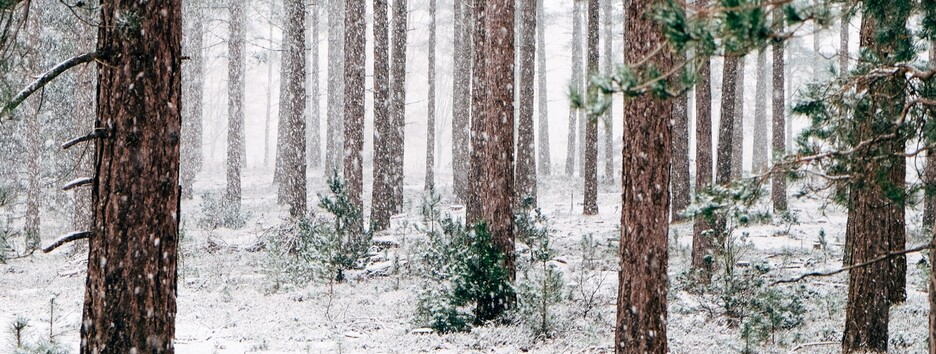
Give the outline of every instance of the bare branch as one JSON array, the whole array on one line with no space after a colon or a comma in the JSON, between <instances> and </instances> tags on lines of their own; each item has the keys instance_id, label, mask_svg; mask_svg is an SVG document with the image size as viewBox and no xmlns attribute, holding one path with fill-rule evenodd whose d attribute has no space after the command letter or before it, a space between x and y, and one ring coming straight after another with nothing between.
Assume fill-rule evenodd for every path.
<instances>
[{"instance_id":1,"label":"bare branch","mask_svg":"<svg viewBox=\"0 0 936 354\"><path fill-rule=\"evenodd\" d=\"M71 58L57 65L39 77L22 90L7 103L0 112L0 121L9 118L12 114L15 108L17 107L31 95L43 87L58 76L69 69L78 65L90 62L102 56L97 52L91 52Z\"/></svg>"},{"instance_id":2,"label":"bare branch","mask_svg":"<svg viewBox=\"0 0 936 354\"><path fill-rule=\"evenodd\" d=\"M79 143L98 138L106 137L106 130L103 128L96 128L91 132L84 136L79 137L68 141L62 144L62 149L67 149Z\"/></svg>"},{"instance_id":3,"label":"bare branch","mask_svg":"<svg viewBox=\"0 0 936 354\"><path fill-rule=\"evenodd\" d=\"M63 191L67 191L75 188L93 183L95 177L86 177L82 178L79 178L71 181L65 184L62 188Z\"/></svg>"},{"instance_id":4,"label":"bare branch","mask_svg":"<svg viewBox=\"0 0 936 354\"><path fill-rule=\"evenodd\" d=\"M93 232L87 231L83 231L79 232L74 232L64 235L58 240L52 244L42 249L43 253L48 253L66 243L78 240L90 238Z\"/></svg>"},{"instance_id":5,"label":"bare branch","mask_svg":"<svg viewBox=\"0 0 936 354\"><path fill-rule=\"evenodd\" d=\"M873 264L887 260L894 257L922 251L933 248L933 242L904 250L887 253L881 256L865 262L830 271L822 272L816 272L806 273L794 278L775 281L771 283L771 286L781 284L798 282L799 281L809 277L819 277L835 275L852 269L865 267Z\"/></svg>"}]
</instances>

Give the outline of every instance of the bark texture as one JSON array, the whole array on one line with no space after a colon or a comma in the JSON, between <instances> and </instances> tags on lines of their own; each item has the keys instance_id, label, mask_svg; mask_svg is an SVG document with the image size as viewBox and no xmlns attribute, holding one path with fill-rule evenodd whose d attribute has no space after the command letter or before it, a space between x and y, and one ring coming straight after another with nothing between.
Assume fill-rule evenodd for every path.
<instances>
[{"instance_id":1,"label":"bark texture","mask_svg":"<svg viewBox=\"0 0 936 354\"><path fill-rule=\"evenodd\" d=\"M390 67L391 73L390 92L391 96L390 109L391 126L389 139L390 151L390 166L388 180L390 187L390 210L394 215L403 211L403 195L404 173L403 169L404 157L404 140L406 109L406 75L407 19L408 13L407 0L394 0L392 8L392 20L391 24L392 38L392 49Z\"/></svg>"},{"instance_id":2,"label":"bark texture","mask_svg":"<svg viewBox=\"0 0 936 354\"><path fill-rule=\"evenodd\" d=\"M613 15L612 4L615 0L602 0L603 45L602 69L604 73L611 73L613 69L612 67L613 55L612 49L614 40L613 39L612 21ZM613 111L613 104L603 117L604 124L603 125L605 136L605 164L604 181L609 184L613 184L615 180L615 158L616 154L613 133ZM688 175L686 180L688 184Z\"/></svg>"},{"instance_id":3,"label":"bark texture","mask_svg":"<svg viewBox=\"0 0 936 354\"><path fill-rule=\"evenodd\" d=\"M597 199L598 173L598 116L587 114L582 113L586 120L585 130L584 171L584 191L583 214L588 215L594 215L598 213ZM588 75L598 74L599 34L599 7L598 0L588 0L587 5L587 69Z\"/></svg>"},{"instance_id":4,"label":"bark texture","mask_svg":"<svg viewBox=\"0 0 936 354\"><path fill-rule=\"evenodd\" d=\"M571 42L572 51L572 70L570 88L584 94L583 85L583 59L582 40L583 36L582 31L583 5L585 0L573 0L573 34ZM569 116L566 163L565 168L565 173L570 176L575 175L576 147L576 142L577 136L576 132L578 128L577 124L582 114L581 110L570 108Z\"/></svg>"},{"instance_id":5,"label":"bark texture","mask_svg":"<svg viewBox=\"0 0 936 354\"><path fill-rule=\"evenodd\" d=\"M732 143L731 147L732 151L731 160L731 177L733 181L743 177L744 133L744 102L746 57L742 56L738 58L738 66L736 70L736 81L734 101L734 120L732 128Z\"/></svg>"},{"instance_id":6,"label":"bark texture","mask_svg":"<svg viewBox=\"0 0 936 354\"><path fill-rule=\"evenodd\" d=\"M427 114L427 145L426 170L424 186L425 190L434 190L435 149L435 124L436 76L435 58L436 54L436 0L429 0L430 24L429 36L428 81L429 88Z\"/></svg>"},{"instance_id":7,"label":"bark texture","mask_svg":"<svg viewBox=\"0 0 936 354\"><path fill-rule=\"evenodd\" d=\"M669 225L669 194L672 128L669 118L672 114L672 103L648 95L625 101L623 135L629 146L623 150L622 169L622 203L619 281L615 338L615 352L620 353L668 353L666 332L667 304L667 264L668 258L667 241ZM636 63L652 53L664 40L661 29L645 14L661 3L657 0L634 0L626 3L624 57L626 63ZM665 72L672 66L672 53L667 46L651 60Z\"/></svg>"},{"instance_id":8,"label":"bark texture","mask_svg":"<svg viewBox=\"0 0 936 354\"><path fill-rule=\"evenodd\" d=\"M695 87L696 133L696 154L695 158L696 174L695 189L697 193L711 186L713 181L712 174L713 163L712 158L712 138L711 105L712 101L711 90L711 66L710 59L706 58L700 64L698 74L698 80ZM693 236L691 262L692 268L700 272L703 280L707 280L711 273L711 267L705 262L706 256L712 254L712 241L710 235L713 226L705 217L696 216L693 225ZM708 6L708 0L701 0L696 4L701 8Z\"/></svg>"},{"instance_id":9,"label":"bark texture","mask_svg":"<svg viewBox=\"0 0 936 354\"><path fill-rule=\"evenodd\" d=\"M725 56L722 79L721 102L717 151L716 170L716 184L726 184L731 182L733 178L733 171L732 166L736 148L734 139L735 135L734 131L736 123L737 109L736 97L737 99L738 74L741 58L733 55Z\"/></svg>"},{"instance_id":10,"label":"bark texture","mask_svg":"<svg viewBox=\"0 0 936 354\"><path fill-rule=\"evenodd\" d=\"M763 48L758 50L756 62L756 73L755 106L753 124L752 167L752 173L756 175L764 172L767 168L769 159L768 152L767 107L767 84L768 76L766 63L767 48Z\"/></svg>"},{"instance_id":11,"label":"bark texture","mask_svg":"<svg viewBox=\"0 0 936 354\"><path fill-rule=\"evenodd\" d=\"M304 111L306 107L305 81L306 77L305 68L306 58L304 30L305 16L305 5L304 0L284 0L286 25L284 36L283 73L281 77L281 85L286 88L280 98L279 124L285 125L285 135L281 144L284 148L283 161L283 171L284 200L289 207L291 217L299 217L304 215L306 210L306 124Z\"/></svg>"},{"instance_id":12,"label":"bark texture","mask_svg":"<svg viewBox=\"0 0 936 354\"><path fill-rule=\"evenodd\" d=\"M691 202L690 183L689 148L689 123L688 106L689 102L688 93L687 93L673 99L673 117L674 125L673 129L672 156L672 181L671 185L672 199L672 206L671 215L674 222L681 221L686 218L681 214ZM680 55L682 60L686 60L688 56L684 53Z\"/></svg>"},{"instance_id":13,"label":"bark texture","mask_svg":"<svg viewBox=\"0 0 936 354\"><path fill-rule=\"evenodd\" d=\"M192 60L183 64L183 73L186 77L183 89L187 98L186 103L183 107L183 127L181 169L182 194L184 198L191 199L193 194L193 183L201 164L201 152L202 110L204 79L204 60L203 47L204 37L203 4L195 1L186 1L185 7L187 11L185 17L187 32L184 37L183 49Z\"/></svg>"},{"instance_id":14,"label":"bark texture","mask_svg":"<svg viewBox=\"0 0 936 354\"><path fill-rule=\"evenodd\" d=\"M516 192L518 199L532 198L533 206L536 206L537 180L534 117L535 82L536 46L535 40L536 28L536 0L519 0L520 7L517 11L520 19L519 30L518 50L519 60L518 125L517 159L516 168Z\"/></svg>"},{"instance_id":15,"label":"bark texture","mask_svg":"<svg viewBox=\"0 0 936 354\"><path fill-rule=\"evenodd\" d=\"M106 53L106 63L98 64L98 110L96 126L108 129L108 137L99 141L96 150L96 179L92 186L94 214L93 233L89 243L88 267L81 333L81 353L172 353L175 328L177 263L180 193L178 186L181 130L181 65L182 13L180 0L149 2L111 0L102 2L97 49ZM137 14L139 21L132 28L120 25L127 13Z\"/></svg>"},{"instance_id":16,"label":"bark texture","mask_svg":"<svg viewBox=\"0 0 936 354\"><path fill-rule=\"evenodd\" d=\"M471 32L473 27L468 17L468 7L471 1L454 1L453 28L454 41L453 46L453 59L454 75L453 79L452 132L453 142L452 146L454 178L453 182L455 195L463 202L467 203L470 193L469 181L470 157L470 148L471 86L472 69L471 64Z\"/></svg>"},{"instance_id":17,"label":"bark texture","mask_svg":"<svg viewBox=\"0 0 936 354\"><path fill-rule=\"evenodd\" d=\"M785 113L786 109L784 43L775 42L772 46L773 63L772 70L772 112L771 135L771 154L774 159L786 153L786 144L785 140L786 130L786 118ZM771 178L771 200L774 213L777 214L787 210L786 182L782 173L775 173ZM773 21L778 24L780 30L783 29L782 13L777 10L773 15Z\"/></svg>"},{"instance_id":18,"label":"bark texture","mask_svg":"<svg viewBox=\"0 0 936 354\"><path fill-rule=\"evenodd\" d=\"M306 138L307 144L307 168L316 168L320 167L322 163L321 150L321 136L320 129L321 123L319 92L319 14L321 1L311 1L307 6L307 35L306 45L309 52L308 58L307 83L308 90L307 99L307 134Z\"/></svg>"},{"instance_id":19,"label":"bark texture","mask_svg":"<svg viewBox=\"0 0 936 354\"><path fill-rule=\"evenodd\" d=\"M375 1L373 9L374 65L373 83L374 87L374 142L372 204L371 223L376 231L386 229L389 225L391 203L389 201L391 197L391 190L389 181L391 160L391 129L390 113L389 30L388 1Z\"/></svg>"},{"instance_id":20,"label":"bark texture","mask_svg":"<svg viewBox=\"0 0 936 354\"><path fill-rule=\"evenodd\" d=\"M545 11L543 7L543 0L536 0L536 54L537 66L536 70L538 90L537 94L538 133L538 150L539 160L537 164L539 175L546 176L551 175L551 167L548 102L546 69L545 40L545 29L547 24L545 21Z\"/></svg>"},{"instance_id":21,"label":"bark texture","mask_svg":"<svg viewBox=\"0 0 936 354\"><path fill-rule=\"evenodd\" d=\"M226 193L224 198L229 208L239 210L241 199L241 175L244 158L242 154L245 139L244 124L245 71L246 71L245 53L246 28L246 0L232 0L229 5L230 16L229 21L228 58L228 125L227 144Z\"/></svg>"},{"instance_id":22,"label":"bark texture","mask_svg":"<svg viewBox=\"0 0 936 354\"><path fill-rule=\"evenodd\" d=\"M344 177L347 184L349 200L359 211L363 211L362 191L363 187L362 155L365 106L365 74L366 56L365 49L366 41L365 0L349 0L345 2L344 69Z\"/></svg>"},{"instance_id":23,"label":"bark texture","mask_svg":"<svg viewBox=\"0 0 936 354\"><path fill-rule=\"evenodd\" d=\"M342 162L345 157L343 136L345 115L345 87L346 83L344 70L345 50L345 0L328 0L328 75L326 152L325 167L329 174L335 171L342 172L343 166Z\"/></svg>"}]
</instances>

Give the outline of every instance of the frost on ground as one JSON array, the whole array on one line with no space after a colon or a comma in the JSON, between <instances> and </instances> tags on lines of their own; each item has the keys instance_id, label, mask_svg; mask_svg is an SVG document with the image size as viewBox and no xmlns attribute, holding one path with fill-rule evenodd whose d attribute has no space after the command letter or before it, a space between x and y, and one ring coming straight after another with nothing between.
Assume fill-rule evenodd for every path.
<instances>
[{"instance_id":1,"label":"frost on ground","mask_svg":"<svg viewBox=\"0 0 936 354\"><path fill-rule=\"evenodd\" d=\"M275 206L275 188L259 170L245 175L243 209L247 218L242 228L232 229L199 226L202 193L223 190L223 176L202 176L195 199L184 201L176 338L178 353L308 352L383 353L439 352L444 353L481 352L603 353L612 351L617 279L615 254L619 235L620 196L618 184L601 186L598 216L581 216L581 186L570 186L566 177L547 178L541 181L539 205L549 220L556 255L550 263L562 272L564 283L561 303L552 309L556 329L550 338L537 337L527 324L488 326L465 333L437 335L413 323L417 294L423 286L422 279L395 269L393 259L408 259L407 248L398 246L419 233L422 178L409 179L405 190L407 214L394 217L391 228L374 239L390 247L376 255L368 268L351 275L349 282L330 285L320 279L298 286L282 282L264 266L270 260L262 242L286 217L286 209ZM39 341L52 338L77 353L86 264L86 251L79 243L53 252L15 259L0 265L0 348L12 348L14 338L8 329L17 318L28 318L27 339ZM805 272L839 268L845 223L845 210L835 207L820 208L821 200L792 200L793 217L739 229L735 234L739 252L735 263L739 272L766 265L770 270L761 277L766 281L789 278ZM691 242L691 223L680 223L670 229L670 282L668 339L672 353L739 353L745 349L744 326L725 317L717 304L719 299L693 292L685 281ZM774 329L747 349L757 353L839 353L844 318L846 274L809 279L780 287L803 305L801 323L791 329ZM891 307L890 348L893 353L919 353L927 350L927 273L922 254L908 256L908 302ZM908 247L924 242L918 210L908 211ZM43 235L65 233L65 222L47 222ZM442 197L442 212L464 212L448 197ZM312 178L311 191L325 191L325 178ZM590 238L591 251L582 252L584 237ZM370 184L366 182L364 196L369 197ZM54 241L47 235L44 245Z\"/></svg>"}]
</instances>

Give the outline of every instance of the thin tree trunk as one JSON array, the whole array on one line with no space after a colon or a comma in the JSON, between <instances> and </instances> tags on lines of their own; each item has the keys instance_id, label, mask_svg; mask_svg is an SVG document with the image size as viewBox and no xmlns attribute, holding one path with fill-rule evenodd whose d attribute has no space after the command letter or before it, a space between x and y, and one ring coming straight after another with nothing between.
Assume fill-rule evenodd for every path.
<instances>
[{"instance_id":1,"label":"thin tree trunk","mask_svg":"<svg viewBox=\"0 0 936 354\"><path fill-rule=\"evenodd\" d=\"M391 148L390 93L389 89L390 81L388 1L375 1L373 9L374 65L373 83L374 87L374 135L373 180L371 214L371 222L376 232L388 228L391 214L391 186L390 182Z\"/></svg>"},{"instance_id":2,"label":"thin tree trunk","mask_svg":"<svg viewBox=\"0 0 936 354\"><path fill-rule=\"evenodd\" d=\"M681 221L686 218L681 214L689 205L691 201L690 184L689 147L689 137L688 92L673 99L673 114L674 128L673 126L672 179L671 189L672 195L672 207L671 214L673 222ZM687 54L677 54L681 60L688 60Z\"/></svg>"},{"instance_id":3,"label":"thin tree trunk","mask_svg":"<svg viewBox=\"0 0 936 354\"><path fill-rule=\"evenodd\" d=\"M96 178L93 183L94 224L89 244L88 265L81 333L81 353L174 353L173 339L175 332L180 195L178 186L180 149L178 137L181 129L181 63L182 13L180 0L156 1L103 1L97 48L109 50L108 64L99 63L97 127L108 129L108 138L99 140L96 150ZM126 14L135 14L139 20L139 31L128 31L118 24Z\"/></svg>"},{"instance_id":4,"label":"thin tree trunk","mask_svg":"<svg viewBox=\"0 0 936 354\"><path fill-rule=\"evenodd\" d=\"M610 105L603 118L605 137L605 165L604 180L609 184L613 184L615 179L615 157L616 153L613 135L613 105ZM602 7L602 15L604 38L603 43L604 43L602 64L603 70L606 74L612 73L613 50L612 52L613 41L612 19L613 17L612 4L615 0L603 0ZM688 175L686 180L688 184Z\"/></svg>"},{"instance_id":5,"label":"thin tree trunk","mask_svg":"<svg viewBox=\"0 0 936 354\"><path fill-rule=\"evenodd\" d=\"M182 194L183 198L192 199L194 181L200 162L202 113L203 81L203 70L204 66L203 51L203 42L204 32L202 3L194 1L186 1L187 15L185 19L188 31L183 39L184 50L192 60L184 65L185 84L183 88L186 92L184 96L189 98L183 107L183 127L181 160L182 166L181 174ZM86 85L92 85L93 78L85 77L80 79L84 93L92 90ZM86 213L83 218L90 221L90 214ZM83 205L81 210L87 210L87 205ZM91 116L87 112L81 116ZM82 230L87 228L78 228Z\"/></svg>"},{"instance_id":6,"label":"thin tree trunk","mask_svg":"<svg viewBox=\"0 0 936 354\"><path fill-rule=\"evenodd\" d=\"M587 120L585 130L584 171L584 199L583 214L588 215L594 215L598 213L597 196L597 189L598 181L597 177L598 143L598 117L588 114L584 114ZM598 73L599 35L599 7L598 0L587 0L587 70L589 76Z\"/></svg>"},{"instance_id":7,"label":"thin tree trunk","mask_svg":"<svg viewBox=\"0 0 936 354\"><path fill-rule=\"evenodd\" d=\"M470 0L472 5L467 7L466 17L468 18L467 23L470 28L470 39L472 46L471 55L472 59L471 66L471 132L470 137L472 149L483 144L483 137L478 133L482 126L483 122L484 105L487 98L487 81L485 69L485 62L489 53L484 53L486 43L485 20L485 0ZM468 224L474 224L482 220L482 207L480 197L481 189L487 188L480 183L482 165L486 166L489 162L482 159L481 153L472 150L470 155L471 165L469 171L469 187L468 199L466 203L466 219Z\"/></svg>"},{"instance_id":8,"label":"thin tree trunk","mask_svg":"<svg viewBox=\"0 0 936 354\"><path fill-rule=\"evenodd\" d=\"M328 88L326 150L326 168L330 176L333 171L342 172L342 159L346 158L344 148L343 133L345 99L344 95L346 83L344 79L345 57L344 49L345 31L344 26L345 0L328 0L328 22L329 26L328 35Z\"/></svg>"},{"instance_id":9,"label":"thin tree trunk","mask_svg":"<svg viewBox=\"0 0 936 354\"><path fill-rule=\"evenodd\" d=\"M77 99L76 119L78 119L80 129L76 133L85 133L93 127L96 113L96 104L95 89L97 74L96 65L85 65L79 69L76 81L74 95ZM200 150L200 138L196 129L200 130L201 123L200 114L200 92L196 92L192 97L192 103L188 105L193 113L189 118L190 123L188 134L189 139L187 148L188 152L187 169L191 175L188 179L182 178L183 184L188 183L188 190L190 194L196 168L198 154L195 150ZM75 188L74 193L74 213L72 222L73 230L91 230L92 222L92 216L91 193L90 188ZM192 29L195 35L189 43L191 47L200 49L193 54L193 73L200 73L201 58L201 11L196 7L194 11L195 20ZM94 175L94 145L90 145L78 154L76 164L78 177L89 177ZM93 31L82 31L79 40L79 47L81 52L88 52L94 50L97 33ZM199 88L197 84L201 79L199 74L194 81L193 89ZM89 20L98 21L98 17L94 16ZM88 144L96 144L95 141Z\"/></svg>"},{"instance_id":10,"label":"thin tree trunk","mask_svg":"<svg viewBox=\"0 0 936 354\"><path fill-rule=\"evenodd\" d=\"M672 128L670 119L658 119L672 116L673 103L646 95L625 101L623 132L624 139L630 146L623 150L622 169L622 203L619 283L614 344L616 353L667 353L667 276L669 216L669 193ZM657 23L645 15L662 2L654 0L635 0L626 3L624 56L626 63L635 63L650 55L656 46L665 40ZM655 56L655 64L664 72L672 66L672 53L666 48Z\"/></svg>"},{"instance_id":11,"label":"thin tree trunk","mask_svg":"<svg viewBox=\"0 0 936 354\"><path fill-rule=\"evenodd\" d=\"M551 175L551 164L549 130L548 99L547 88L545 43L545 28L547 24L545 21L545 11L543 7L543 0L536 0L536 6L536 57L537 63L536 72L538 84L537 100L539 121L538 141L538 150L539 160L537 164L539 175L546 176Z\"/></svg>"},{"instance_id":12,"label":"thin tree trunk","mask_svg":"<svg viewBox=\"0 0 936 354\"><path fill-rule=\"evenodd\" d=\"M925 189L924 190L924 202L923 227L936 231L935 222L936 224L936 150L931 149L926 152L926 164L924 174ZM936 68L936 42L931 42L930 46L929 57L931 68ZM935 344L931 347L936 347L936 342L930 341Z\"/></svg>"},{"instance_id":13,"label":"thin tree trunk","mask_svg":"<svg viewBox=\"0 0 936 354\"><path fill-rule=\"evenodd\" d=\"M742 56L738 58L738 67L736 71L736 81L734 101L734 123L732 127L732 143L731 147L732 151L731 160L731 179L736 180L743 177L743 150L744 102L744 82L746 62L746 56Z\"/></svg>"},{"instance_id":14,"label":"thin tree trunk","mask_svg":"<svg viewBox=\"0 0 936 354\"><path fill-rule=\"evenodd\" d=\"M844 14L840 20L841 22L840 37L839 60L839 68L840 76L846 76L849 70L849 43L850 21L850 17Z\"/></svg>"},{"instance_id":15,"label":"thin tree trunk","mask_svg":"<svg viewBox=\"0 0 936 354\"><path fill-rule=\"evenodd\" d=\"M936 248L930 248L930 265L928 294L929 306L929 334L928 338L929 348L929 354L936 354L936 261ZM936 245L936 230L930 230L932 236L931 241L931 245ZM933 52L931 51L931 57Z\"/></svg>"},{"instance_id":16,"label":"thin tree trunk","mask_svg":"<svg viewBox=\"0 0 936 354\"><path fill-rule=\"evenodd\" d=\"M41 142L42 130L40 124L40 110L42 105L38 99L34 98L28 108L24 111L26 127L26 162L27 178L25 218L24 231L27 250L34 250L39 248L41 242L40 227L41 169L42 149ZM34 75L40 73L39 62L42 54L38 51L41 31L41 13L43 9L40 5L32 8L28 24L29 34L27 39L30 50L27 55L28 69Z\"/></svg>"},{"instance_id":17,"label":"thin tree trunk","mask_svg":"<svg viewBox=\"0 0 936 354\"><path fill-rule=\"evenodd\" d=\"M344 69L344 176L348 189L348 197L352 204L361 212L363 211L362 190L363 179L362 170L363 130L365 109L364 102L364 94L366 56L365 52L366 42L365 0L349 0L345 2Z\"/></svg>"},{"instance_id":18,"label":"thin tree trunk","mask_svg":"<svg viewBox=\"0 0 936 354\"><path fill-rule=\"evenodd\" d=\"M711 60L705 57L700 64L698 74L698 80L695 86L696 132L696 181L695 188L696 194L710 187L713 181L712 176L712 135L711 106L712 102L711 89ZM713 227L709 220L702 216L696 216L693 225L692 259L691 263L693 269L701 273L700 280L707 281L711 274L711 262L706 262L706 258L712 254L712 243L710 232ZM708 6L708 0L700 0L696 3L699 8L704 8Z\"/></svg>"},{"instance_id":19,"label":"thin tree trunk","mask_svg":"<svg viewBox=\"0 0 936 354\"><path fill-rule=\"evenodd\" d=\"M584 94L581 90L582 74L584 70L582 63L582 49L581 38L583 37L582 30L582 0L573 0L573 34L571 43L572 49L572 70L570 87ZM575 174L577 128L577 123L582 112L574 108L570 108L569 115L569 129L567 147L567 153L565 171L567 175L572 176Z\"/></svg>"},{"instance_id":20,"label":"thin tree trunk","mask_svg":"<svg viewBox=\"0 0 936 354\"><path fill-rule=\"evenodd\" d=\"M534 100L535 92L534 87L536 51L536 0L519 0L520 6L517 12L520 18L519 29L518 48L519 62L518 70L519 76L519 92L518 97L519 109L518 121L519 125L518 134L516 176L516 189L518 199L531 198L534 206L536 206L537 180L534 121Z\"/></svg>"},{"instance_id":21,"label":"thin tree trunk","mask_svg":"<svg viewBox=\"0 0 936 354\"><path fill-rule=\"evenodd\" d=\"M305 139L306 129L304 111L306 104L305 82L306 78L305 67L306 59L304 22L305 24L305 5L304 0L286 0L284 4L285 11L286 27L284 33L284 47L282 85L285 89L280 101L279 122L286 127L283 145L283 172L285 192L284 201L289 205L290 215L294 217L304 216L306 209L306 143Z\"/></svg>"},{"instance_id":22,"label":"thin tree trunk","mask_svg":"<svg viewBox=\"0 0 936 354\"><path fill-rule=\"evenodd\" d=\"M763 173L767 169L769 158L768 154L767 121L767 84L768 76L766 63L767 49L763 48L758 51L756 66L756 76L754 126L753 131L752 160L752 172L755 174Z\"/></svg>"},{"instance_id":23,"label":"thin tree trunk","mask_svg":"<svg viewBox=\"0 0 936 354\"><path fill-rule=\"evenodd\" d=\"M485 161L473 166L471 170L477 170L475 186L484 186L476 191L479 202L477 213L473 219L485 223L495 246L503 255L503 264L511 280L515 279L514 254L513 207L515 203L514 182L514 133L513 85L514 79L514 32L506 29L514 28L514 0L475 0L474 7L478 22L476 36L475 71L476 83L482 83L483 89L474 93L474 101L480 114L476 117L472 126L472 151L473 161ZM478 306L480 321L495 319L513 304L512 299L489 297ZM485 58L481 63L476 61L480 58Z\"/></svg>"},{"instance_id":24,"label":"thin tree trunk","mask_svg":"<svg viewBox=\"0 0 936 354\"><path fill-rule=\"evenodd\" d=\"M772 160L786 153L785 135L786 131L786 120L785 112L786 108L784 48L783 43L775 42L772 46L773 55L772 80L772 101L771 148ZM771 198L773 210L776 214L787 210L786 182L783 174L778 172L771 177ZM773 15L773 20L782 31L783 25L783 15L778 9Z\"/></svg>"},{"instance_id":25,"label":"thin tree trunk","mask_svg":"<svg viewBox=\"0 0 936 354\"><path fill-rule=\"evenodd\" d=\"M471 24L468 19L468 1L453 1L454 5L453 24L453 33L454 37L453 48L453 63L454 71L453 75L452 138L453 174L454 194L463 202L467 203L470 193L469 181L470 157L469 153L470 141L469 129L470 125L471 93L471 35Z\"/></svg>"},{"instance_id":26,"label":"thin tree trunk","mask_svg":"<svg viewBox=\"0 0 936 354\"><path fill-rule=\"evenodd\" d=\"M721 102L716 165L716 184L723 186L730 184L734 178L733 167L736 145L734 128L741 123L737 121L737 97L738 75L740 64L743 58L732 54L724 57L722 80ZM723 244L727 235L727 215L721 214L716 214L713 237L713 241L717 251L719 246Z\"/></svg>"},{"instance_id":27,"label":"thin tree trunk","mask_svg":"<svg viewBox=\"0 0 936 354\"><path fill-rule=\"evenodd\" d=\"M307 163L309 168L316 168L321 166L321 138L320 127L321 123L319 89L319 15L321 0L317 0L309 3L308 8L308 20L307 48L309 49L308 68L307 74L308 80L307 84L309 90L307 98L308 119L307 120L307 152L308 156Z\"/></svg>"},{"instance_id":28,"label":"thin tree trunk","mask_svg":"<svg viewBox=\"0 0 936 354\"><path fill-rule=\"evenodd\" d=\"M245 65L246 13L246 2L242 0L231 0L229 7L230 11L229 26L228 54L229 58L228 69L228 100L227 171L226 178L227 184L225 200L229 208L236 211L240 209L241 198L241 177L243 157L241 154L244 143L244 121L245 73L246 69Z\"/></svg>"},{"instance_id":29,"label":"thin tree trunk","mask_svg":"<svg viewBox=\"0 0 936 354\"><path fill-rule=\"evenodd\" d=\"M430 24L429 36L428 81L429 88L427 114L427 144L426 171L424 189L429 191L434 189L435 148L435 106L436 94L435 90L436 70L435 66L436 34L436 0L429 0Z\"/></svg>"},{"instance_id":30,"label":"thin tree trunk","mask_svg":"<svg viewBox=\"0 0 936 354\"><path fill-rule=\"evenodd\" d=\"M270 11L268 37L269 42L271 46L267 60L267 76L266 99L264 133L264 144L263 167L269 166L270 129L272 118L272 103L273 81L273 59L275 58L277 51L272 45L275 25L272 20L276 18L275 9L277 2L270 0ZM274 174L274 182L279 182L281 177L280 172L281 164L277 162ZM277 160L280 156L276 156L273 160ZM279 139L283 139L280 135Z\"/></svg>"},{"instance_id":31,"label":"thin tree trunk","mask_svg":"<svg viewBox=\"0 0 936 354\"><path fill-rule=\"evenodd\" d=\"M390 171L389 180L391 191L390 198L391 212L395 214L402 212L403 207L404 161L404 142L406 107L406 71L407 21L408 9L406 0L394 0L392 8L392 18L391 27L392 35L391 44L392 48L390 66L391 73L390 90L391 98L390 105Z\"/></svg>"}]
</instances>

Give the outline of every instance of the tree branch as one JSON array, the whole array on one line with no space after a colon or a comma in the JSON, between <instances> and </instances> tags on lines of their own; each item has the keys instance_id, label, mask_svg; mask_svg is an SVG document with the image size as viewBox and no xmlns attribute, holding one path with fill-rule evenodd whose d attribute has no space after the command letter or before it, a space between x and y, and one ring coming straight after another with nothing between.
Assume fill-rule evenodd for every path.
<instances>
[{"instance_id":1,"label":"tree branch","mask_svg":"<svg viewBox=\"0 0 936 354\"><path fill-rule=\"evenodd\" d=\"M771 283L771 286L781 284L798 282L799 281L809 277L818 277L835 275L853 269L867 266L890 259L893 257L918 252L932 248L935 244L931 243L926 244L912 248L894 252L887 253L881 256L865 262L830 271L822 272L816 272L806 273L794 278L782 280L778 280Z\"/></svg>"},{"instance_id":2,"label":"tree branch","mask_svg":"<svg viewBox=\"0 0 936 354\"><path fill-rule=\"evenodd\" d=\"M73 232L65 235L58 240L52 244L42 249L43 253L48 253L66 243L78 240L90 238L92 232L88 231L84 231L80 232Z\"/></svg>"},{"instance_id":3,"label":"tree branch","mask_svg":"<svg viewBox=\"0 0 936 354\"><path fill-rule=\"evenodd\" d=\"M90 62L101 57L99 53L95 51L71 58L53 67L23 89L6 104L0 112L0 121L9 118L12 114L14 109L17 107L31 95L43 87L58 76L69 69L78 65Z\"/></svg>"}]
</instances>

